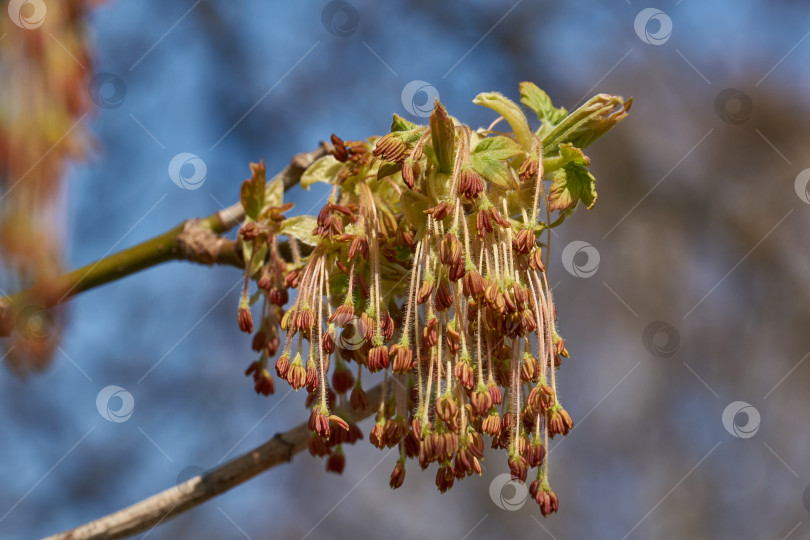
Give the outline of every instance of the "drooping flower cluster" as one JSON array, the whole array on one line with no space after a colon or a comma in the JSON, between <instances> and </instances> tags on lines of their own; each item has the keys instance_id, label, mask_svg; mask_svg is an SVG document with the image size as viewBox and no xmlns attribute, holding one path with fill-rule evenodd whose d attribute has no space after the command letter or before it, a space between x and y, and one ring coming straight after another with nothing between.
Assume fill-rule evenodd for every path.
<instances>
[{"instance_id":1,"label":"drooping flower cluster","mask_svg":"<svg viewBox=\"0 0 810 540\"><path fill-rule=\"evenodd\" d=\"M403 485L406 458L416 459L422 469L437 463L436 484L442 493L467 476L481 473L485 435L493 448L504 448L512 476L525 482L531 469L538 469L529 491L545 516L557 510L558 501L548 482L547 440L574 427L556 392L556 371L568 353L556 327L556 311L546 272L549 242L541 243L540 234L562 223L581 199L590 208L597 196L583 148L626 116L631 100L600 94L571 114L552 106L548 96L532 83L521 83L521 101L538 115L542 126L533 132L519 106L498 93L482 94L474 100L501 115L488 129L473 129L452 119L437 99L428 126L419 126L395 115L390 134L348 143L333 134L334 151L304 172L303 186L319 181L333 184L332 195L317 217L303 216L284 219L279 186L271 184L266 197L263 164L253 167L254 176L241 187L247 219L240 231L247 276L239 311L240 329L253 332L247 280L256 278L263 303L261 322L253 343L261 358L249 367L257 393L272 393L274 384L267 362L279 352L274 371L295 389L308 389L312 455L329 456L326 469L340 472L345 462L341 446L363 437L350 415L369 406L361 381L364 370L384 373L383 397L369 439L378 448L398 446L400 455L390 479L391 488ZM292 261L282 258L278 236L288 237ZM510 135L493 129L502 118L512 127ZM297 242L308 246L304 256ZM290 302L289 288L298 292Z\"/></svg>"}]
</instances>

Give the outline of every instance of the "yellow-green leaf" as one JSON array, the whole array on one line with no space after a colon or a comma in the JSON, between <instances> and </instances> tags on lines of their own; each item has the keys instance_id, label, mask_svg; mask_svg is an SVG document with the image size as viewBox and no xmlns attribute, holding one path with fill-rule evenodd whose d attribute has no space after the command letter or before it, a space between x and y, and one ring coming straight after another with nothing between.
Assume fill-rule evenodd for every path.
<instances>
[{"instance_id":1,"label":"yellow-green leaf","mask_svg":"<svg viewBox=\"0 0 810 540\"><path fill-rule=\"evenodd\" d=\"M308 190L311 185L317 182L332 183L344 165L335 159L333 155L327 155L317 160L302 174L300 182L301 186Z\"/></svg>"},{"instance_id":2,"label":"yellow-green leaf","mask_svg":"<svg viewBox=\"0 0 810 540\"><path fill-rule=\"evenodd\" d=\"M542 124L538 133L542 137L567 116L567 112L565 108L555 108L552 104L550 97L545 92L532 82L521 82L520 86L521 102L527 107L533 110L537 115Z\"/></svg>"},{"instance_id":3,"label":"yellow-green leaf","mask_svg":"<svg viewBox=\"0 0 810 540\"><path fill-rule=\"evenodd\" d=\"M626 101L620 96L605 94L598 94L564 119L548 133L543 137L543 154L556 154L556 147L567 142L579 148L585 148L627 116L632 104L632 97Z\"/></svg>"},{"instance_id":4,"label":"yellow-green leaf","mask_svg":"<svg viewBox=\"0 0 810 540\"><path fill-rule=\"evenodd\" d=\"M282 222L280 229L280 234L290 236L310 246L317 246L321 239L320 237L315 235L314 231L317 227L317 217L308 215L299 215L287 219Z\"/></svg>"},{"instance_id":5,"label":"yellow-green leaf","mask_svg":"<svg viewBox=\"0 0 810 540\"><path fill-rule=\"evenodd\" d=\"M437 98L434 104L434 109L430 117L430 124L432 145L439 167L439 171L445 173L452 173L455 151L455 129L453 121L448 115L446 110Z\"/></svg>"},{"instance_id":6,"label":"yellow-green leaf","mask_svg":"<svg viewBox=\"0 0 810 540\"><path fill-rule=\"evenodd\" d=\"M240 200L247 216L252 219L256 220L264 207L265 199L266 168L264 162L260 160L260 163L250 163L252 174L251 179L245 180L242 184L240 192Z\"/></svg>"},{"instance_id":7,"label":"yellow-green leaf","mask_svg":"<svg viewBox=\"0 0 810 540\"><path fill-rule=\"evenodd\" d=\"M267 188L266 193L266 205L272 207L279 207L283 204L284 186L282 179L280 178L272 181Z\"/></svg>"},{"instance_id":8,"label":"yellow-green leaf","mask_svg":"<svg viewBox=\"0 0 810 540\"><path fill-rule=\"evenodd\" d=\"M528 151L532 148L533 134L528 125L528 122L525 115L518 105L501 94L496 92L489 93L481 93L476 96L473 103L487 107L494 110L502 116L508 122L515 134L516 139L524 149Z\"/></svg>"},{"instance_id":9,"label":"yellow-green leaf","mask_svg":"<svg viewBox=\"0 0 810 540\"><path fill-rule=\"evenodd\" d=\"M550 210L563 210L575 207L580 200L590 209L595 203L597 196L595 185L595 179L584 165L577 163L559 169L554 173L548 199Z\"/></svg>"}]
</instances>

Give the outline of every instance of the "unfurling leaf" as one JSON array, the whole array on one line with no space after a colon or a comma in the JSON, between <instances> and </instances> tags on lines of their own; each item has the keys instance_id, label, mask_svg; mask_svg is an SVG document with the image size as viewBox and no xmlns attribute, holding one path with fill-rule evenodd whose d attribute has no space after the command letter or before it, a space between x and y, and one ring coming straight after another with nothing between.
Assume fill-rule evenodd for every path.
<instances>
[{"instance_id":1,"label":"unfurling leaf","mask_svg":"<svg viewBox=\"0 0 810 540\"><path fill-rule=\"evenodd\" d=\"M261 269L267 256L268 249L268 245L266 243L261 245L260 249L252 255L249 272L249 275L253 276Z\"/></svg>"},{"instance_id":2,"label":"unfurling leaf","mask_svg":"<svg viewBox=\"0 0 810 540\"><path fill-rule=\"evenodd\" d=\"M266 189L266 205L272 207L278 207L282 206L283 202L284 186L282 178L278 178L272 181Z\"/></svg>"},{"instance_id":3,"label":"unfurling leaf","mask_svg":"<svg viewBox=\"0 0 810 540\"><path fill-rule=\"evenodd\" d=\"M525 115L518 105L501 94L496 92L481 93L476 96L473 103L487 107L494 110L502 116L508 122L515 134L516 139L524 149L528 151L531 149L533 141L533 134L529 127L528 122Z\"/></svg>"},{"instance_id":4,"label":"unfurling leaf","mask_svg":"<svg viewBox=\"0 0 810 540\"><path fill-rule=\"evenodd\" d=\"M520 86L521 102L527 107L533 110L537 115L542 124L537 133L541 138L566 117L567 113L566 108L557 108L553 107L550 97L541 89L533 83L529 82L521 82Z\"/></svg>"},{"instance_id":5,"label":"unfurling leaf","mask_svg":"<svg viewBox=\"0 0 810 540\"><path fill-rule=\"evenodd\" d=\"M400 131L404 131L413 130L421 127L396 114L394 114L390 132Z\"/></svg>"},{"instance_id":6,"label":"unfurling leaf","mask_svg":"<svg viewBox=\"0 0 810 540\"><path fill-rule=\"evenodd\" d=\"M434 110L431 114L430 119L430 124L432 145L439 168L439 171L448 174L452 172L455 153L455 129L453 121L448 115L446 110L437 98L434 104Z\"/></svg>"},{"instance_id":7,"label":"unfurling leaf","mask_svg":"<svg viewBox=\"0 0 810 540\"><path fill-rule=\"evenodd\" d=\"M585 148L628 115L632 102L632 97L626 101L620 96L605 94L598 94L563 120L543 138L543 154L557 154L557 146L567 142L579 148Z\"/></svg>"},{"instance_id":8,"label":"unfurling leaf","mask_svg":"<svg viewBox=\"0 0 810 540\"><path fill-rule=\"evenodd\" d=\"M321 239L320 237L315 235L314 231L318 226L316 217L308 215L300 215L289 218L282 222L280 229L280 234L290 236L310 246L317 246Z\"/></svg>"},{"instance_id":9,"label":"unfurling leaf","mask_svg":"<svg viewBox=\"0 0 810 540\"><path fill-rule=\"evenodd\" d=\"M509 159L525 152L523 148L511 138L503 136L496 136L483 139L477 144L472 153L481 155L486 154L489 158L502 160Z\"/></svg>"},{"instance_id":10,"label":"unfurling leaf","mask_svg":"<svg viewBox=\"0 0 810 540\"><path fill-rule=\"evenodd\" d=\"M255 221L258 218L264 206L265 199L266 168L263 160L258 163L250 163L252 174L251 179L245 180L241 187L240 195L241 203L247 216Z\"/></svg>"},{"instance_id":11,"label":"unfurling leaf","mask_svg":"<svg viewBox=\"0 0 810 540\"><path fill-rule=\"evenodd\" d=\"M300 183L303 188L308 190L311 185L317 182L332 183L334 179L338 174L343 166L343 163L339 162L331 155L327 155L317 160L308 168L304 172L301 177Z\"/></svg>"},{"instance_id":12,"label":"unfurling leaf","mask_svg":"<svg viewBox=\"0 0 810 540\"><path fill-rule=\"evenodd\" d=\"M595 179L588 169L590 162L589 158L583 154L581 150L568 143L560 146L560 150L562 163L553 176L551 185L549 189L549 210L558 210L573 209L580 200L590 209L595 203L597 196L595 185Z\"/></svg>"},{"instance_id":13,"label":"unfurling leaf","mask_svg":"<svg viewBox=\"0 0 810 540\"><path fill-rule=\"evenodd\" d=\"M512 183L508 165L504 161L524 153L522 147L511 138L503 136L496 136L481 140L470 155L473 168L488 181L505 188L510 187Z\"/></svg>"}]
</instances>

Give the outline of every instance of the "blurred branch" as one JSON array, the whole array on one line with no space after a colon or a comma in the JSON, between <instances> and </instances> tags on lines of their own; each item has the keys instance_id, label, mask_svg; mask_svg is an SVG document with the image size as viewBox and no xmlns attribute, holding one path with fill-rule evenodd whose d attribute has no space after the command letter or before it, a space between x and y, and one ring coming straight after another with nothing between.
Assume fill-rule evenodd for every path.
<instances>
[{"instance_id":1,"label":"blurred branch","mask_svg":"<svg viewBox=\"0 0 810 540\"><path fill-rule=\"evenodd\" d=\"M266 443L222 465L119 511L75 528L49 537L44 540L110 540L128 537L143 532L209 500L269 469L282 463L291 461L293 456L307 448L310 435L307 422L283 433L278 433ZM353 421L359 421L376 413L382 398L383 382L367 391L369 402L365 411L353 411Z\"/></svg>"},{"instance_id":2,"label":"blurred branch","mask_svg":"<svg viewBox=\"0 0 810 540\"><path fill-rule=\"evenodd\" d=\"M205 264L221 264L242 267L243 262L234 242L221 236L244 220L245 215L241 203L237 203L205 218L189 219L168 231L141 243L45 282L36 283L30 288L7 298L0 298L0 336L10 335L14 308L32 304L49 308L85 291L168 261L182 260ZM323 141L316 150L295 155L285 168L269 181L282 179L286 191L297 184L304 170L316 160L327 154L331 147Z\"/></svg>"}]
</instances>

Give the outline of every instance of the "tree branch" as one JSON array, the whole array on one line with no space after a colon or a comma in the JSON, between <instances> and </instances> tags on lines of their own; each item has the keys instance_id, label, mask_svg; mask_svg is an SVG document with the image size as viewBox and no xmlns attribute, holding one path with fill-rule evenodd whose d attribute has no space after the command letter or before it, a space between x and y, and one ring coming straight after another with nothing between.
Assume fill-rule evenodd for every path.
<instances>
[{"instance_id":1,"label":"tree branch","mask_svg":"<svg viewBox=\"0 0 810 540\"><path fill-rule=\"evenodd\" d=\"M286 432L279 433L262 445L222 465L128 507L73 529L49 537L44 540L111 540L123 538L143 532L209 500L269 469L279 464L291 461L293 456L307 448L310 435L306 422ZM353 411L353 420L358 421L377 413L382 397L382 383L368 390L368 406L365 411Z\"/></svg>"},{"instance_id":2,"label":"tree branch","mask_svg":"<svg viewBox=\"0 0 810 540\"><path fill-rule=\"evenodd\" d=\"M0 298L0 336L8 336L12 329L15 308L33 304L46 308L50 308L82 292L122 278L147 268L172 260L183 260L204 264L223 264L242 267L243 262L234 242L219 236L244 221L244 210L239 202L205 218L189 219L168 231L141 243L45 282L36 283L30 288L7 298ZM327 143L322 142L316 150L295 155L288 165L268 182L281 179L286 190L298 183L304 170L316 160L326 155L332 147Z\"/></svg>"}]
</instances>

